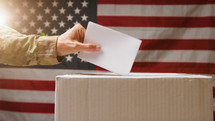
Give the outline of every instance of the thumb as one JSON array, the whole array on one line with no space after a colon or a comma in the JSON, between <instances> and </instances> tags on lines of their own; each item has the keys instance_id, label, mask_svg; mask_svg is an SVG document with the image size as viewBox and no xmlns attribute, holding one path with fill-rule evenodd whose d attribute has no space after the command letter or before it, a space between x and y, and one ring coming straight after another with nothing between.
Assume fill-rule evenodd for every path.
<instances>
[{"instance_id":1,"label":"thumb","mask_svg":"<svg viewBox=\"0 0 215 121\"><path fill-rule=\"evenodd\" d=\"M90 43L79 43L79 47L78 45L79 49L78 47L79 51L86 51L93 52L97 52L101 50L101 46L96 44Z\"/></svg>"}]
</instances>

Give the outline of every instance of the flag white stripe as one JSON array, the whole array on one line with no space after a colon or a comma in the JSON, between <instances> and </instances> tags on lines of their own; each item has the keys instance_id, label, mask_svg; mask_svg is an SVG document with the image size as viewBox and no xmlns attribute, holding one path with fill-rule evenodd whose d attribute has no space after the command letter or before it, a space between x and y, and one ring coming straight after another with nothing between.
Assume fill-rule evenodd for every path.
<instances>
[{"instance_id":1,"label":"flag white stripe","mask_svg":"<svg viewBox=\"0 0 215 121\"><path fill-rule=\"evenodd\" d=\"M144 39L215 39L215 28L210 27L204 28L171 28L153 27L110 27L110 28L121 32L137 38Z\"/></svg>"},{"instance_id":2,"label":"flag white stripe","mask_svg":"<svg viewBox=\"0 0 215 121\"><path fill-rule=\"evenodd\" d=\"M40 76L49 75L52 74L56 74L54 77L56 77L58 75L65 75L70 74L74 74L76 73L65 73L58 74L57 73L64 70L59 69L43 69L21 68L0 68L0 75L3 72L7 72L5 73L4 74L4 78L2 79L24 79L29 80L27 79L33 80L37 80L39 79L38 76L33 76L35 75L30 73L34 72L32 73L41 73ZM1 89L0 90L0 94L6 93L5 92L8 91L7 93L11 93L9 94L11 95L3 95L5 96L0 95L0 97L1 100L2 99L1 96L3 97L7 97L9 98L14 96L9 96L12 95L16 95L25 94L20 97L24 99L26 94L27 96L28 94L28 93L24 93L28 91L29 91L29 95L30 94L32 94L32 92L38 95L40 95L44 93L48 93L44 95L46 95L53 94L51 93L55 91L41 91L19 90ZM102 71L98 71L92 70L93 71L87 70L78 70L77 69L76 74L102 74L107 72ZM54 98L50 97L52 98L48 98L46 99L51 100L47 102L53 103ZM18 101L22 99L13 99L14 101ZM47 78L42 78L46 80L47 80L50 78L47 76ZM140 50L138 53L139 54L143 54ZM26 74L24 78L23 75L23 74ZM215 80L215 75L213 75L214 77ZM139 57L136 57L136 58L137 59ZM6 73L9 72L11 73ZM140 55L136 55L138 56ZM156 74L155 72L154 74ZM15 73L17 74L14 74ZM215 83L214 84L215 86Z\"/></svg>"},{"instance_id":3,"label":"flag white stripe","mask_svg":"<svg viewBox=\"0 0 215 121\"><path fill-rule=\"evenodd\" d=\"M215 98L213 98L213 111L215 111Z\"/></svg>"},{"instance_id":4,"label":"flag white stripe","mask_svg":"<svg viewBox=\"0 0 215 121\"><path fill-rule=\"evenodd\" d=\"M102 4L98 4L98 11L97 16L170 16L193 17L213 16L215 16L215 6L214 4L202 5L120 5L108 4L106 5Z\"/></svg>"},{"instance_id":5,"label":"flag white stripe","mask_svg":"<svg viewBox=\"0 0 215 121\"><path fill-rule=\"evenodd\" d=\"M95 71L91 70L93 71L87 70L80 70L64 69L41 69L25 68L0 68L0 79L12 79L35 80L40 80L53 81L57 75L67 74L82 73L90 73Z\"/></svg>"},{"instance_id":6,"label":"flag white stripe","mask_svg":"<svg viewBox=\"0 0 215 121\"><path fill-rule=\"evenodd\" d=\"M54 114L50 114L34 113L22 113L18 112L2 111L0 109L0 115L1 119L0 120L3 121L54 121Z\"/></svg>"},{"instance_id":7,"label":"flag white stripe","mask_svg":"<svg viewBox=\"0 0 215 121\"><path fill-rule=\"evenodd\" d=\"M5 101L23 102L30 102L47 103L54 103L55 101L54 97L55 93L54 91L40 91L18 90L1 89L0 90L0 100Z\"/></svg>"},{"instance_id":8,"label":"flag white stripe","mask_svg":"<svg viewBox=\"0 0 215 121\"><path fill-rule=\"evenodd\" d=\"M191 50L140 50L137 55L135 62L191 62L208 63L215 63L215 51L211 51Z\"/></svg>"}]
</instances>

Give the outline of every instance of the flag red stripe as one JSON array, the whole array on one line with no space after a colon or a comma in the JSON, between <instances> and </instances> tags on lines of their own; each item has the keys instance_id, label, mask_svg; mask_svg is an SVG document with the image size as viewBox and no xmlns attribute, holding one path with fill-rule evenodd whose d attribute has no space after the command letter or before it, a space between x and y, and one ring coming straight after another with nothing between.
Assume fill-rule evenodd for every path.
<instances>
[{"instance_id":1,"label":"flag red stripe","mask_svg":"<svg viewBox=\"0 0 215 121\"><path fill-rule=\"evenodd\" d=\"M141 39L142 41L140 48L140 50L215 50L215 46L214 48L215 43L215 39Z\"/></svg>"},{"instance_id":2,"label":"flag red stripe","mask_svg":"<svg viewBox=\"0 0 215 121\"><path fill-rule=\"evenodd\" d=\"M184 73L201 74L215 74L215 63L183 63L177 62L179 63L173 62L135 62L131 71L132 72L144 72L161 73ZM96 66L96 70L104 70L102 71L106 70L100 67Z\"/></svg>"},{"instance_id":3,"label":"flag red stripe","mask_svg":"<svg viewBox=\"0 0 215 121\"><path fill-rule=\"evenodd\" d=\"M105 26L124 27L215 27L215 17L152 17L146 16L142 17L134 16L136 17L128 16L97 16L97 23L102 25Z\"/></svg>"},{"instance_id":4,"label":"flag red stripe","mask_svg":"<svg viewBox=\"0 0 215 121\"><path fill-rule=\"evenodd\" d=\"M55 89L55 81L48 81L36 80L38 81L32 80L26 80L10 79L0 79L0 89L9 89L24 90L32 90L47 91L54 91Z\"/></svg>"},{"instance_id":5,"label":"flag red stripe","mask_svg":"<svg viewBox=\"0 0 215 121\"><path fill-rule=\"evenodd\" d=\"M189 4L187 5L192 4L214 4L215 2L214 0L167 0L169 1L165 0L98 0L98 4L139 4L154 5L160 5L158 4L163 5L163 4L167 5L171 5L186 4L186 5Z\"/></svg>"},{"instance_id":6,"label":"flag red stripe","mask_svg":"<svg viewBox=\"0 0 215 121\"><path fill-rule=\"evenodd\" d=\"M142 0L98 0L97 3L100 4L143 4L146 3Z\"/></svg>"},{"instance_id":7,"label":"flag red stripe","mask_svg":"<svg viewBox=\"0 0 215 121\"><path fill-rule=\"evenodd\" d=\"M52 113L53 115L54 111L54 104L52 103L31 103L17 102L1 101L0 102L0 110L10 111L19 112L34 113Z\"/></svg>"},{"instance_id":8,"label":"flag red stripe","mask_svg":"<svg viewBox=\"0 0 215 121\"><path fill-rule=\"evenodd\" d=\"M134 72L154 72L171 73L186 73L203 74L215 74L215 63L191 63L169 62L135 62L131 71Z\"/></svg>"},{"instance_id":9,"label":"flag red stripe","mask_svg":"<svg viewBox=\"0 0 215 121\"><path fill-rule=\"evenodd\" d=\"M213 98L215 98L215 86L213 86Z\"/></svg>"},{"instance_id":10,"label":"flag red stripe","mask_svg":"<svg viewBox=\"0 0 215 121\"><path fill-rule=\"evenodd\" d=\"M214 121L215 121L215 111L213 111L213 115Z\"/></svg>"}]
</instances>

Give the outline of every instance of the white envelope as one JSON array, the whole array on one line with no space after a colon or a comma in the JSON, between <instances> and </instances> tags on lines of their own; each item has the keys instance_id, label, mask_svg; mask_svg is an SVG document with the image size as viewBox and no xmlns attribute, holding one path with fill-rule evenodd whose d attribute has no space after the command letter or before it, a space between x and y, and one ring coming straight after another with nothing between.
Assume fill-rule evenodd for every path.
<instances>
[{"instance_id":1,"label":"white envelope","mask_svg":"<svg viewBox=\"0 0 215 121\"><path fill-rule=\"evenodd\" d=\"M84 43L93 43L98 44L102 47L100 52L87 52L83 51L79 53L78 57L93 64L101 67L115 73L122 75L128 75L131 70L133 64L138 51L141 43L142 41L140 40L127 35L111 29L94 23L93 22L89 22L87 28L85 36Z\"/></svg>"}]
</instances>

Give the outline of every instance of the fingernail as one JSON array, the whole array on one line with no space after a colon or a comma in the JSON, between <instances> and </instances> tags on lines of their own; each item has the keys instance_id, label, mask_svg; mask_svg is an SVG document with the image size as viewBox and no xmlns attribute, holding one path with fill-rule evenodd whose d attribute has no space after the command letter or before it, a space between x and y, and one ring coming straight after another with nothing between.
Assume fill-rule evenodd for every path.
<instances>
[{"instance_id":1,"label":"fingernail","mask_svg":"<svg viewBox=\"0 0 215 121\"><path fill-rule=\"evenodd\" d=\"M101 46L100 45L96 45L96 51L100 51L101 50Z\"/></svg>"}]
</instances>

